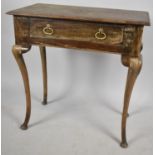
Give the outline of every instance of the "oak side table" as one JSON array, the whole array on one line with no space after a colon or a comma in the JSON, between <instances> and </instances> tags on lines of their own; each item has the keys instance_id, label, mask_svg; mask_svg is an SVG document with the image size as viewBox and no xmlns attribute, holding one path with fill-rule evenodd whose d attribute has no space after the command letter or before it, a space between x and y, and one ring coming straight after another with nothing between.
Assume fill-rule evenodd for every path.
<instances>
[{"instance_id":1,"label":"oak side table","mask_svg":"<svg viewBox=\"0 0 155 155\"><path fill-rule=\"evenodd\" d=\"M85 7L67 6L61 5L43 4L36 4L19 9L8 12L8 14L13 15L14 19L15 39L15 44L12 50L14 56L16 60L22 75L24 83L26 96L26 113L25 120L21 127L24 130L28 128L28 123L30 118L31 108L31 100L29 82L28 74L24 60L23 54L29 51L32 45L38 45L40 49L41 58L42 62L43 78L43 86L44 90L43 97L43 104L47 104L47 76L46 55L46 51L45 46L53 46L67 48L71 48L84 49L92 51L98 51L102 52L107 51L110 53L119 54L121 55L121 61L124 66L128 67L128 71L124 99L124 104L122 116L122 128L121 137L122 135L121 147L125 148L128 146L126 138L126 119L127 121L129 103L134 83L141 69L142 65L142 57L141 53L142 47L142 41L143 26L150 26L149 16L147 12L137 11L132 11L115 9L95 8Z\"/></svg>"}]
</instances>

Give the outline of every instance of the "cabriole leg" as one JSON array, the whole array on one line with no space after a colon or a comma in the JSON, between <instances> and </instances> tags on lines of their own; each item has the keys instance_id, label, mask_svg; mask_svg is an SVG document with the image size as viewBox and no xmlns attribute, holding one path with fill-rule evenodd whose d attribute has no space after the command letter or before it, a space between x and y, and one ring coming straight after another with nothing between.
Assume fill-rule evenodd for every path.
<instances>
[{"instance_id":1,"label":"cabriole leg","mask_svg":"<svg viewBox=\"0 0 155 155\"><path fill-rule=\"evenodd\" d=\"M134 57L122 56L122 61L123 65L124 65L128 67L128 72L126 85L124 99L124 104L122 118L122 133L121 131L122 138L121 147L126 148L128 146L126 138L126 123L128 111L129 104L131 95L135 81L137 77L140 72L142 65L142 56L136 57Z\"/></svg>"},{"instance_id":2,"label":"cabriole leg","mask_svg":"<svg viewBox=\"0 0 155 155\"><path fill-rule=\"evenodd\" d=\"M21 126L21 130L22 129L24 130L28 128L28 123L30 118L31 110L31 99L30 92L29 81L28 74L24 59L22 54L28 52L30 50L31 46L25 47L24 47L20 45L14 45L12 49L13 54L15 58L21 72L24 84L26 97L26 114L24 122Z\"/></svg>"}]
</instances>

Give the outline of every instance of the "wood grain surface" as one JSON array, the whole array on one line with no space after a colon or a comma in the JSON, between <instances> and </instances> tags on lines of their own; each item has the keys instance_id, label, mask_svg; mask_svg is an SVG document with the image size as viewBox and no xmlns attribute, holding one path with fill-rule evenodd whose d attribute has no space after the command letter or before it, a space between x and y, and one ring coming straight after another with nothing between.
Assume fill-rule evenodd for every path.
<instances>
[{"instance_id":1,"label":"wood grain surface","mask_svg":"<svg viewBox=\"0 0 155 155\"><path fill-rule=\"evenodd\" d=\"M150 25L149 16L150 15L146 12L142 11L133 11L116 9L100 8L87 7L71 6L60 5L46 4L45 4L38 3L33 5L19 9L8 12L8 14L14 15L25 16L43 17L57 19L66 19L73 20L92 21L96 22L113 23L126 24L145 25Z\"/></svg>"}]
</instances>

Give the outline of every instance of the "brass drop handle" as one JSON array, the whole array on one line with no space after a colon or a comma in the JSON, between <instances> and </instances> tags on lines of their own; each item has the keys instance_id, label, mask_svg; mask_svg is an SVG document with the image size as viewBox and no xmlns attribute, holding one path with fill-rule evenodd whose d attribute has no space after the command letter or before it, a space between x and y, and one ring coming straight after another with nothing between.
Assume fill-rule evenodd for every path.
<instances>
[{"instance_id":1,"label":"brass drop handle","mask_svg":"<svg viewBox=\"0 0 155 155\"><path fill-rule=\"evenodd\" d=\"M47 24L46 27L43 28L43 33L46 35L52 35L53 34L53 30L50 24Z\"/></svg>"},{"instance_id":2,"label":"brass drop handle","mask_svg":"<svg viewBox=\"0 0 155 155\"><path fill-rule=\"evenodd\" d=\"M105 40L107 36L104 32L103 28L99 28L98 32L95 33L95 38L99 40Z\"/></svg>"}]
</instances>

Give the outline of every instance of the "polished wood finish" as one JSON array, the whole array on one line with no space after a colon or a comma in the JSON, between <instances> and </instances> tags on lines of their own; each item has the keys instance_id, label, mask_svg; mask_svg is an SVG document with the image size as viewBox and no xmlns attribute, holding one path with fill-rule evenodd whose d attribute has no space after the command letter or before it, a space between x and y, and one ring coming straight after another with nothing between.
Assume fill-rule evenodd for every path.
<instances>
[{"instance_id":1,"label":"polished wood finish","mask_svg":"<svg viewBox=\"0 0 155 155\"><path fill-rule=\"evenodd\" d=\"M45 46L39 46L40 50L41 60L42 64L42 68L43 80L43 99L42 104L45 105L47 104L47 94L48 90L46 89L48 89L47 84L47 69L46 54L46 50Z\"/></svg>"},{"instance_id":2,"label":"polished wood finish","mask_svg":"<svg viewBox=\"0 0 155 155\"><path fill-rule=\"evenodd\" d=\"M30 92L29 81L27 69L25 64L24 59L22 55L22 54L27 52L29 51L31 47L30 46L28 47L23 47L19 45L14 45L12 49L12 51L18 65L22 75L25 89L26 99L26 114L24 123L21 125L21 129L23 129L23 130L27 129L29 120L30 119L31 109L31 99Z\"/></svg>"},{"instance_id":3,"label":"polished wood finish","mask_svg":"<svg viewBox=\"0 0 155 155\"><path fill-rule=\"evenodd\" d=\"M53 46L67 48L72 48L83 49L93 51L107 52L111 53L120 54L122 59L122 64L128 68L128 73L125 92L124 99L124 104L122 118L122 138L121 145L123 148L127 147L126 132L126 127L129 103L131 96L132 90L136 79L141 69L142 63L142 58L141 54L142 46L142 39L143 29L145 25L150 25L149 17L147 12L110 9L97 8L79 7L57 5L41 4L37 4L12 11L7 13L14 15L15 39L16 44L13 48L13 53L21 71L23 78L25 87L27 108L25 120L21 128L26 130L30 116L31 105L29 84L27 71L22 54L30 49L29 47L32 45L38 45L40 48L41 59L42 63L43 81L43 104L47 104L47 72L46 51L45 46Z\"/></svg>"}]
</instances>

